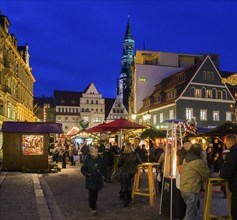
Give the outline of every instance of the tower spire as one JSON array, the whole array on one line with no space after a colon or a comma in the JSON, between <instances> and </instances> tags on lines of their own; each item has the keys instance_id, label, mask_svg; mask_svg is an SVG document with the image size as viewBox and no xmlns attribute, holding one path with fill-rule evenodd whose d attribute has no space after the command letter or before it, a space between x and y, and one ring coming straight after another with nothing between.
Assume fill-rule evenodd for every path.
<instances>
[{"instance_id":1,"label":"tower spire","mask_svg":"<svg viewBox=\"0 0 237 220\"><path fill-rule=\"evenodd\" d=\"M128 14L128 18L126 30L124 39L133 39L133 38L130 26L130 17Z\"/></svg>"}]
</instances>

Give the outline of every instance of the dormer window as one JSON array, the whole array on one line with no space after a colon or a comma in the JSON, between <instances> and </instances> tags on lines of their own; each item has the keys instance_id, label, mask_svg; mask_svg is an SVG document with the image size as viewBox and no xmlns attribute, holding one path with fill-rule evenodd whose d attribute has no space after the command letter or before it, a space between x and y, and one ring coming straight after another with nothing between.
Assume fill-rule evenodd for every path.
<instances>
[{"instance_id":1,"label":"dormer window","mask_svg":"<svg viewBox=\"0 0 237 220\"><path fill-rule=\"evenodd\" d=\"M167 100L172 99L176 97L176 93L175 89L173 89L166 92L166 98Z\"/></svg>"},{"instance_id":2,"label":"dormer window","mask_svg":"<svg viewBox=\"0 0 237 220\"><path fill-rule=\"evenodd\" d=\"M184 82L185 81L185 77L183 72L182 74L178 75L178 82L179 84Z\"/></svg>"}]
</instances>

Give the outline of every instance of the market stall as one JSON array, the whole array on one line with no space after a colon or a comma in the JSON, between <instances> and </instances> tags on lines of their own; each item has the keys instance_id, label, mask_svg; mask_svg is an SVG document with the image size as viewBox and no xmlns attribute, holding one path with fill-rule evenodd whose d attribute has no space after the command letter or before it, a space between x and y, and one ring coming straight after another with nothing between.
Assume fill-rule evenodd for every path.
<instances>
[{"instance_id":1,"label":"market stall","mask_svg":"<svg viewBox=\"0 0 237 220\"><path fill-rule=\"evenodd\" d=\"M57 123L33 122L4 122L2 128L1 132L3 132L3 170L20 170L24 169L41 170L48 170L48 158L49 134L54 133L63 133L62 125Z\"/></svg>"}]
</instances>

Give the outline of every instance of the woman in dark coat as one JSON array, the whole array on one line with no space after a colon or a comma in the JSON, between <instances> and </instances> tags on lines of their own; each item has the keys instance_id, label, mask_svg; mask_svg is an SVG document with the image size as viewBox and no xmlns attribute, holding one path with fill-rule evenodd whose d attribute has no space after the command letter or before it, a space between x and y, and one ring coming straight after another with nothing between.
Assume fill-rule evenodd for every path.
<instances>
[{"instance_id":1,"label":"woman in dark coat","mask_svg":"<svg viewBox=\"0 0 237 220\"><path fill-rule=\"evenodd\" d=\"M89 208L91 212L91 214L95 215L97 213L96 208L96 204L99 190L101 190L103 185L103 171L104 173L103 166L103 162L102 158L98 155L98 148L96 147L90 147L90 153L85 160L83 165L81 169L82 174L86 177L86 189L88 189L89 195Z\"/></svg>"},{"instance_id":2,"label":"woman in dark coat","mask_svg":"<svg viewBox=\"0 0 237 220\"><path fill-rule=\"evenodd\" d=\"M120 179L121 191L120 189L121 197L124 202L124 207L127 207L130 202L132 201L131 196L132 188L133 184L133 180L136 172L138 171L137 166L142 163L142 161L139 156L136 152L133 152L132 144L130 143L126 143L125 146L123 153L122 152L118 160L118 167L124 166L123 172L122 173Z\"/></svg>"}]
</instances>

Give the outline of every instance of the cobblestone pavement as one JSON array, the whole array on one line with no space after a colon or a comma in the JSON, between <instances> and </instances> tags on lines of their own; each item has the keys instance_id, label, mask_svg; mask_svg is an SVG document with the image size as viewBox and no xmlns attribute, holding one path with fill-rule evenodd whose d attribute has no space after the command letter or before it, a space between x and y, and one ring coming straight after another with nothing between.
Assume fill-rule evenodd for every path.
<instances>
[{"instance_id":1,"label":"cobblestone pavement","mask_svg":"<svg viewBox=\"0 0 237 220\"><path fill-rule=\"evenodd\" d=\"M85 220L118 220L116 219L125 220L166 220L170 218L159 214L159 196L157 196L154 207L150 207L148 197L140 196L135 196L135 202L125 209L118 197L119 183L115 183L109 184L105 183L102 191L100 191L97 204L98 212L97 216L91 216L88 209L88 196L87 191L85 188L85 179L80 172L80 164L73 167L67 166L67 168L58 173L42 174L30 174L14 172L1 173L0 178L0 220L29 219L39 219L72 220L76 219ZM227 200L222 198L222 193L219 192L217 187L213 195L212 212L219 215L227 215ZM202 216L203 204L203 193L201 193L201 197L200 220L204 218ZM41 190L44 196L42 199ZM144 180L146 175L143 174Z\"/></svg>"}]
</instances>

